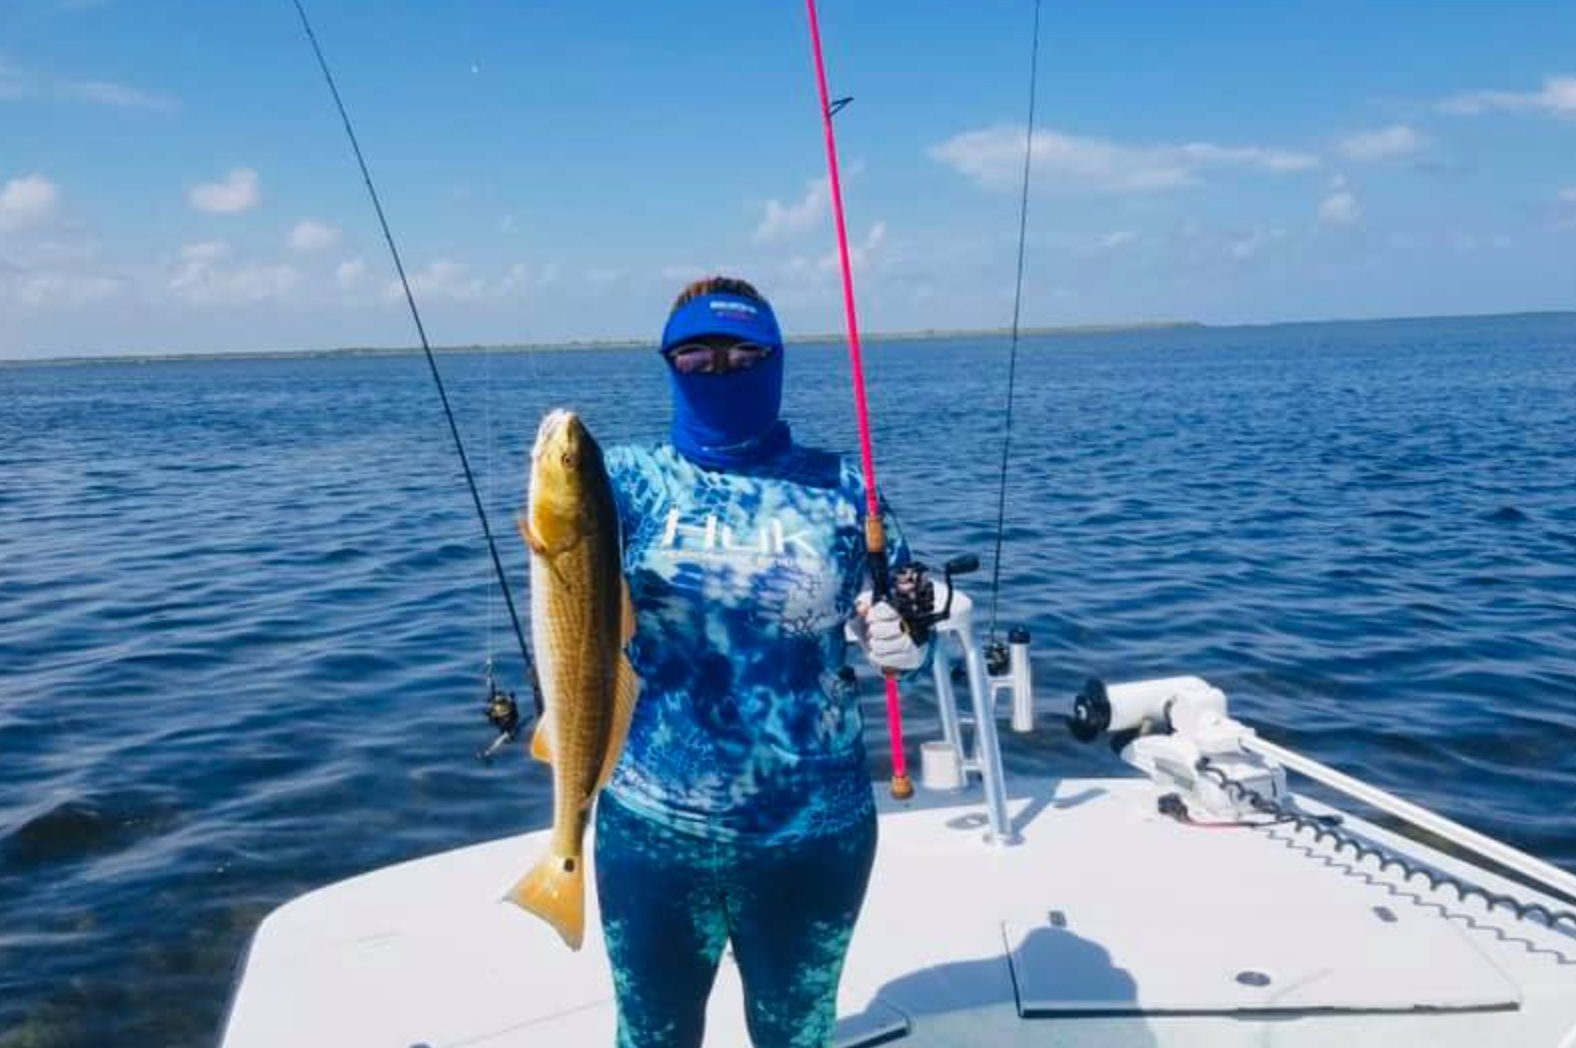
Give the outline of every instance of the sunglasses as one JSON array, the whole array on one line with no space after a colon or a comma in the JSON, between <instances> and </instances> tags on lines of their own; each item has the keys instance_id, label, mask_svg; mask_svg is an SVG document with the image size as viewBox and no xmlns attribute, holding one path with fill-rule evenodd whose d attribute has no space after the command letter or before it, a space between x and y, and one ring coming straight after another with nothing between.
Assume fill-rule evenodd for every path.
<instances>
[{"instance_id":1,"label":"sunglasses","mask_svg":"<svg viewBox=\"0 0 1576 1048\"><path fill-rule=\"evenodd\" d=\"M666 351L665 356L672 367L681 374L721 374L748 369L767 359L776 351L776 347L745 341L717 345L699 342L681 344Z\"/></svg>"}]
</instances>

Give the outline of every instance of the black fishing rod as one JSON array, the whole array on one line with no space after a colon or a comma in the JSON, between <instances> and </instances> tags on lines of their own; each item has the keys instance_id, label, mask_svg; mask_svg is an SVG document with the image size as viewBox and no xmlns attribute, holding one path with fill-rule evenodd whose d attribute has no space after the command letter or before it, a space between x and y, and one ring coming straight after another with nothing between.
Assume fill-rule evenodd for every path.
<instances>
[{"instance_id":1,"label":"black fishing rod","mask_svg":"<svg viewBox=\"0 0 1576 1048\"><path fill-rule=\"evenodd\" d=\"M394 265L448 424L449 431L487 544L499 588L502 593L531 685L536 715L541 717L543 702L535 667L506 578L498 550L450 402L398 249L365 158L337 85L301 0L291 0L331 94L362 176ZM487 673L487 717L501 732L499 739L483 756L489 756L518 730L518 715L511 696L498 688L493 678L490 651Z\"/></svg>"},{"instance_id":2,"label":"black fishing rod","mask_svg":"<svg viewBox=\"0 0 1576 1048\"><path fill-rule=\"evenodd\" d=\"M1025 260L1026 235L1032 161L1041 9L1041 0L1035 0L1031 52L1027 127L1020 206L1015 291L1012 319L1008 377L998 491L998 506L992 574L987 652L992 662L999 664L992 672L1000 672L1007 662L1006 651L997 640L997 620L1004 531L1006 493L1011 441L1017 356L1020 338L1020 322Z\"/></svg>"}]
</instances>

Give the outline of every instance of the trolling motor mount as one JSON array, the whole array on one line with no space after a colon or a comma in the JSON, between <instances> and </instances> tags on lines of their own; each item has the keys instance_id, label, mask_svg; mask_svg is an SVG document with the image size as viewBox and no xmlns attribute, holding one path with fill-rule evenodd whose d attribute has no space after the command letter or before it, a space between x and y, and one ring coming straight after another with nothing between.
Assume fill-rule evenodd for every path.
<instances>
[{"instance_id":1,"label":"trolling motor mount","mask_svg":"<svg viewBox=\"0 0 1576 1048\"><path fill-rule=\"evenodd\" d=\"M1109 685L1098 679L1090 679L1075 699L1067 725L1077 740L1087 743L1106 735L1122 760L1145 774L1163 791L1174 792L1192 816L1207 819L1244 819L1258 814L1247 797L1256 796L1279 804L1288 797L1285 770L1277 763L1247 749L1242 742L1254 737L1253 730L1230 717L1225 694L1199 677L1176 677Z\"/></svg>"}]
</instances>

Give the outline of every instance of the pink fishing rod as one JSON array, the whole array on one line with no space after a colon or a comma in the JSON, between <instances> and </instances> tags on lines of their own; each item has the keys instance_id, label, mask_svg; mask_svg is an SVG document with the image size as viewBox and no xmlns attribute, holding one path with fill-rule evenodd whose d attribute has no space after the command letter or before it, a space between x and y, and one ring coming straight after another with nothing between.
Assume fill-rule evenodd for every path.
<instances>
[{"instance_id":1,"label":"pink fishing rod","mask_svg":"<svg viewBox=\"0 0 1576 1048\"><path fill-rule=\"evenodd\" d=\"M831 193L840 261L849 349L867 503L866 538L873 597L877 602L887 598L889 587L885 534L874 467L871 433L853 285L853 276L846 228L833 123L834 108L829 96L815 0L807 0L808 18L822 114ZM907 773L899 689L894 673L885 674L886 704L892 760L891 793L900 800L911 796L914 789Z\"/></svg>"}]
</instances>

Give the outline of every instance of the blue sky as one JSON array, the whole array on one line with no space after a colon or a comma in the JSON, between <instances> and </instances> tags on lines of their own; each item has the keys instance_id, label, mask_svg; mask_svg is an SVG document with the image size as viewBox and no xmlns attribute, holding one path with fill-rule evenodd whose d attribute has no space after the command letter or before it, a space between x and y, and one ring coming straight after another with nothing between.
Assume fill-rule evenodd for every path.
<instances>
[{"instance_id":1,"label":"blue sky","mask_svg":"<svg viewBox=\"0 0 1576 1048\"><path fill-rule=\"evenodd\" d=\"M1564 3L1106 3L1045 5L1024 320L1032 325L1176 318L1216 323L1572 308L1576 278L1576 5ZM677 286L705 270L724 269L755 280L775 301L789 331L834 331L841 317L803 4L669 0L661 4L315 2L310 6L366 148L435 341L446 344L653 335ZM372 215L328 97L287 0L200 4L150 0L0 0L0 357L408 344L412 337ZM838 121L864 325L872 329L1003 326L1009 319L1033 0L822 0L833 92L858 98Z\"/></svg>"}]
</instances>

